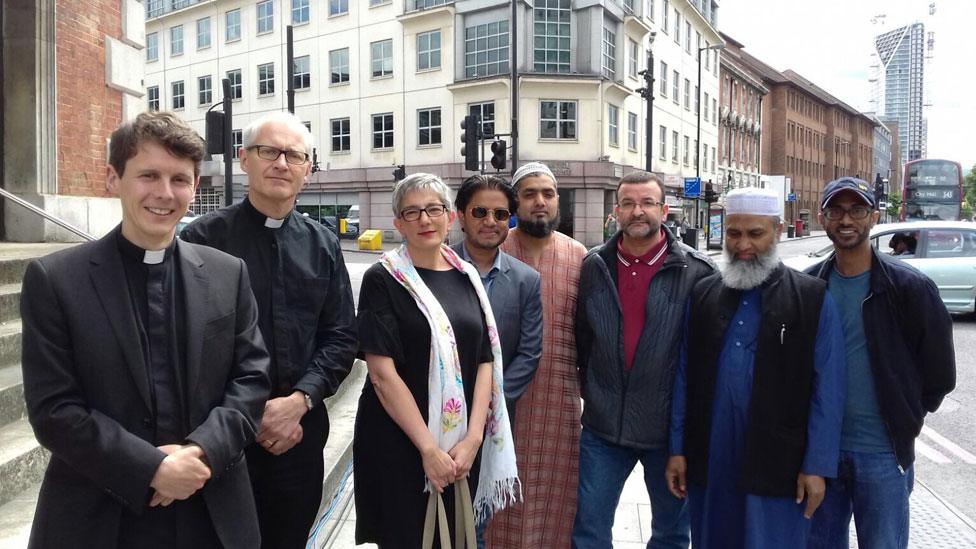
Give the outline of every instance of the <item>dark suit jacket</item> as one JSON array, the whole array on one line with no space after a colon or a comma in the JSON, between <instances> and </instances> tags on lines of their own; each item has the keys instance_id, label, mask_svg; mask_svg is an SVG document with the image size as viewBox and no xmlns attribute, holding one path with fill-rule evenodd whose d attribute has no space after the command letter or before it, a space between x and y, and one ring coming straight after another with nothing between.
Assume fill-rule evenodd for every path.
<instances>
[{"instance_id":1,"label":"dark suit jacket","mask_svg":"<svg viewBox=\"0 0 976 549\"><path fill-rule=\"evenodd\" d=\"M31 535L30 547L115 547L123 508L139 515L147 506L152 493L149 485L164 456L153 444L154 422L147 371L116 237L117 229L104 238L35 260L26 269L22 294L24 392L29 419L39 442L53 453L40 492ZM257 313L243 261L204 246L177 242L184 291L186 339L186 412L191 434L186 439L203 447L213 474L201 491L218 536L226 547L258 547L260 543L255 507L242 449L253 441L270 388L267 353L257 327Z\"/></svg>"},{"instance_id":2,"label":"dark suit jacket","mask_svg":"<svg viewBox=\"0 0 976 549\"><path fill-rule=\"evenodd\" d=\"M542 350L542 327L543 323L540 287L541 279L539 273L527 265L499 249L499 272L495 275L489 299L497 326L503 356L504 378L504 391L511 413L517 400L523 394L531 381L538 366ZM462 244L458 243L451 248L463 257Z\"/></svg>"}]
</instances>

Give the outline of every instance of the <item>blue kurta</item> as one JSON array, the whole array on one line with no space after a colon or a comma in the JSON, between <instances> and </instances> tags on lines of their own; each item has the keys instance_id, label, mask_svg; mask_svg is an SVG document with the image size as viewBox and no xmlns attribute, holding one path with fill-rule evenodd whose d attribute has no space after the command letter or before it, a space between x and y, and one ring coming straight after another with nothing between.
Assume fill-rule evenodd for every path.
<instances>
[{"instance_id":1,"label":"blue kurta","mask_svg":"<svg viewBox=\"0 0 976 549\"><path fill-rule=\"evenodd\" d=\"M805 547L810 524L803 516L806 503L797 504L793 498L765 497L744 493L736 488L736 479L740 470L753 380L753 369L761 317L761 288L756 288L742 293L739 306L728 327L719 360L712 415L708 467L707 487L688 485L688 492L693 546L697 548L764 548ZM844 339L835 305L826 293L820 316L814 352L814 380L808 426L808 442L801 473L830 477L836 476L845 396L845 366ZM670 450L672 455L683 455L683 436L686 405L686 340L679 362L673 394Z\"/></svg>"}]
</instances>

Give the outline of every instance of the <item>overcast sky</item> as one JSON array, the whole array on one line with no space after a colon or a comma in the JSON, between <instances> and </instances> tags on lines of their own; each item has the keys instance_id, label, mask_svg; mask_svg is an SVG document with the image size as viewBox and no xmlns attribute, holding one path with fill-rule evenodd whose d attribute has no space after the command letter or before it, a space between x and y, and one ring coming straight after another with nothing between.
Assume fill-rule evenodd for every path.
<instances>
[{"instance_id":1,"label":"overcast sky","mask_svg":"<svg viewBox=\"0 0 976 549\"><path fill-rule=\"evenodd\" d=\"M869 81L871 70L874 36L917 20L925 23L925 31L935 31L935 53L926 68L926 102L932 105L924 110L928 121L928 157L959 160L967 173L976 162L976 34L972 30L976 21L976 0L819 0L813 1L753 0L720 0L719 29L743 44L747 51L778 70L792 69L852 106L863 111L871 110ZM883 22L872 22L872 18L885 14ZM935 3L935 15L929 15L929 5Z\"/></svg>"}]
</instances>

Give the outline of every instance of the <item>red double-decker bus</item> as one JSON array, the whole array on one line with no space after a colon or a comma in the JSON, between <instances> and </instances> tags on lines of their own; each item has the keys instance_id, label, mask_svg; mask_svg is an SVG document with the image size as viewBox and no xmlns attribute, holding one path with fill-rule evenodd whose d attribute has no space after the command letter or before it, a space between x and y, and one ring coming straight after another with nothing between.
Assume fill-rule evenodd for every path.
<instances>
[{"instance_id":1,"label":"red double-decker bus","mask_svg":"<svg viewBox=\"0 0 976 549\"><path fill-rule=\"evenodd\" d=\"M903 203L899 215L902 221L921 220L960 220L963 197L963 174L961 164L954 161L930 159L909 161L904 168L903 187L902 191Z\"/></svg>"}]
</instances>

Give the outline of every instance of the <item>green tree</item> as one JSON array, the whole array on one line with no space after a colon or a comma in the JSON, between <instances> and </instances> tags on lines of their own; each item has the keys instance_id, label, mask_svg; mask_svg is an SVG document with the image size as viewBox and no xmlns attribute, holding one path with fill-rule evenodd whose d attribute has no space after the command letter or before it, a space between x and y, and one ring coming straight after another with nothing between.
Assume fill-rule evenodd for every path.
<instances>
[{"instance_id":1,"label":"green tree","mask_svg":"<svg viewBox=\"0 0 976 549\"><path fill-rule=\"evenodd\" d=\"M963 219L972 219L973 213L973 209L976 208L976 165L974 165L965 177L963 186L964 190L964 199L962 211L962 215Z\"/></svg>"},{"instance_id":2,"label":"green tree","mask_svg":"<svg viewBox=\"0 0 976 549\"><path fill-rule=\"evenodd\" d=\"M899 192L895 191L891 191L888 195L888 205L886 211L890 219L894 221L898 220L899 213L902 202L902 198Z\"/></svg>"}]
</instances>

